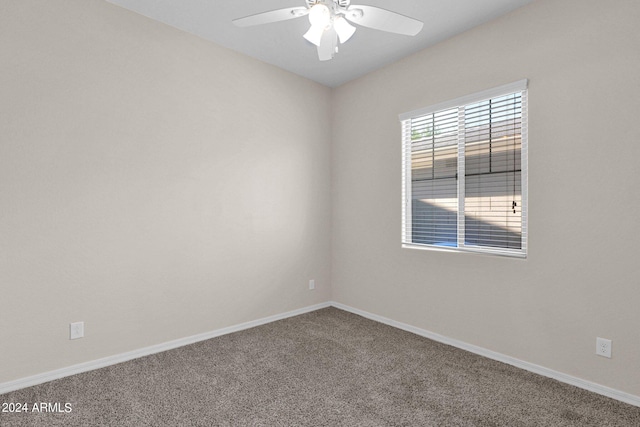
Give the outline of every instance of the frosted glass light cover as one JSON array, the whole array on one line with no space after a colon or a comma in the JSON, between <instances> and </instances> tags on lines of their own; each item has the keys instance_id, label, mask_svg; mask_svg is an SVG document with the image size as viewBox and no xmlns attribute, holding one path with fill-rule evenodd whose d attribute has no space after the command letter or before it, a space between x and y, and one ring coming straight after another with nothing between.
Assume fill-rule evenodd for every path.
<instances>
[{"instance_id":1,"label":"frosted glass light cover","mask_svg":"<svg viewBox=\"0 0 640 427\"><path fill-rule=\"evenodd\" d=\"M348 23L344 18L340 16L334 19L334 27L337 33L340 40L340 43L344 43L351 38L351 36L356 32L356 28Z\"/></svg>"}]
</instances>

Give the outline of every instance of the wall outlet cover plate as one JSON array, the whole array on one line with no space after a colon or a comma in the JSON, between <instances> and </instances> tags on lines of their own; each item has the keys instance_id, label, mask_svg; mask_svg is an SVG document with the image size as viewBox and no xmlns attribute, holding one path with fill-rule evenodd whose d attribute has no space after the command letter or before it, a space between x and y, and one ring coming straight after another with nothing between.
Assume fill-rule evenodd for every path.
<instances>
[{"instance_id":1,"label":"wall outlet cover plate","mask_svg":"<svg viewBox=\"0 0 640 427\"><path fill-rule=\"evenodd\" d=\"M604 357L611 358L611 352L612 344L611 340L606 339L598 337L596 341L596 354Z\"/></svg>"}]
</instances>

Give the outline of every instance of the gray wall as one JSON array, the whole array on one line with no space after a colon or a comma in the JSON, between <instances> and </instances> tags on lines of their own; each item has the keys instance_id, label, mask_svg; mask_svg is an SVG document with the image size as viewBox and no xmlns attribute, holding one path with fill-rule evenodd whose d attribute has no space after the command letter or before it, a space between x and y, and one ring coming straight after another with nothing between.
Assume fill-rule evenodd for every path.
<instances>
[{"instance_id":1,"label":"gray wall","mask_svg":"<svg viewBox=\"0 0 640 427\"><path fill-rule=\"evenodd\" d=\"M332 293L335 301L542 366L640 396L640 269L636 249L640 228L637 216L640 210L638 162L640 152L635 125L640 107L640 3L634 0L538 0L524 8L345 85L333 92L332 200L333 204ZM529 255L527 260L401 249L401 155L399 114L522 79L529 78ZM596 336L613 339L613 359L595 356Z\"/></svg>"},{"instance_id":2,"label":"gray wall","mask_svg":"<svg viewBox=\"0 0 640 427\"><path fill-rule=\"evenodd\" d=\"M0 383L280 313L329 300L330 206L330 89L238 54L100 0L34 1L0 1L0 288ZM85 339L68 340L69 322L85 321ZM308 279L316 279L316 291L308 291Z\"/></svg>"}]
</instances>

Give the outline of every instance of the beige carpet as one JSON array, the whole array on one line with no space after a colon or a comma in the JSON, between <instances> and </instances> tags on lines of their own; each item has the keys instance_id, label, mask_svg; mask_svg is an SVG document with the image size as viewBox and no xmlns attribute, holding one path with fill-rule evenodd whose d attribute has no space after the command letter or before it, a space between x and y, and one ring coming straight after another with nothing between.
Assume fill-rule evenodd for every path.
<instances>
[{"instance_id":1,"label":"beige carpet","mask_svg":"<svg viewBox=\"0 0 640 427\"><path fill-rule=\"evenodd\" d=\"M318 311L90 372L77 375L0 396L0 403L26 402L30 409L35 402L69 404L72 412L0 414L1 426L374 426L640 426L640 408L629 405L451 347L333 308Z\"/></svg>"}]
</instances>

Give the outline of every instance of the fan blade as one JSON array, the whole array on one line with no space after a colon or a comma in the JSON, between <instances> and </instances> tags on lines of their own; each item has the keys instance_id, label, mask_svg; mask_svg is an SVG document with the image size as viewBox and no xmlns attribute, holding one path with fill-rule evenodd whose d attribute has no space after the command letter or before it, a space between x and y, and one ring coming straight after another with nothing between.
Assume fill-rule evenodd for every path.
<instances>
[{"instance_id":1,"label":"fan blade","mask_svg":"<svg viewBox=\"0 0 640 427\"><path fill-rule=\"evenodd\" d=\"M405 35L414 36L420 32L423 27L423 23L418 20L393 12L373 6L355 5L350 5L344 17L354 23L367 27L379 30Z\"/></svg>"},{"instance_id":2,"label":"fan blade","mask_svg":"<svg viewBox=\"0 0 640 427\"><path fill-rule=\"evenodd\" d=\"M322 61L332 60L336 52L336 50L338 39L337 33L333 27L332 27L323 33L320 44L317 48L319 60Z\"/></svg>"},{"instance_id":3,"label":"fan blade","mask_svg":"<svg viewBox=\"0 0 640 427\"><path fill-rule=\"evenodd\" d=\"M309 9L302 7L295 7L291 8L288 8L270 11L239 18L232 21L234 24L240 27L244 27L264 24L287 20L303 16L309 14Z\"/></svg>"}]
</instances>

